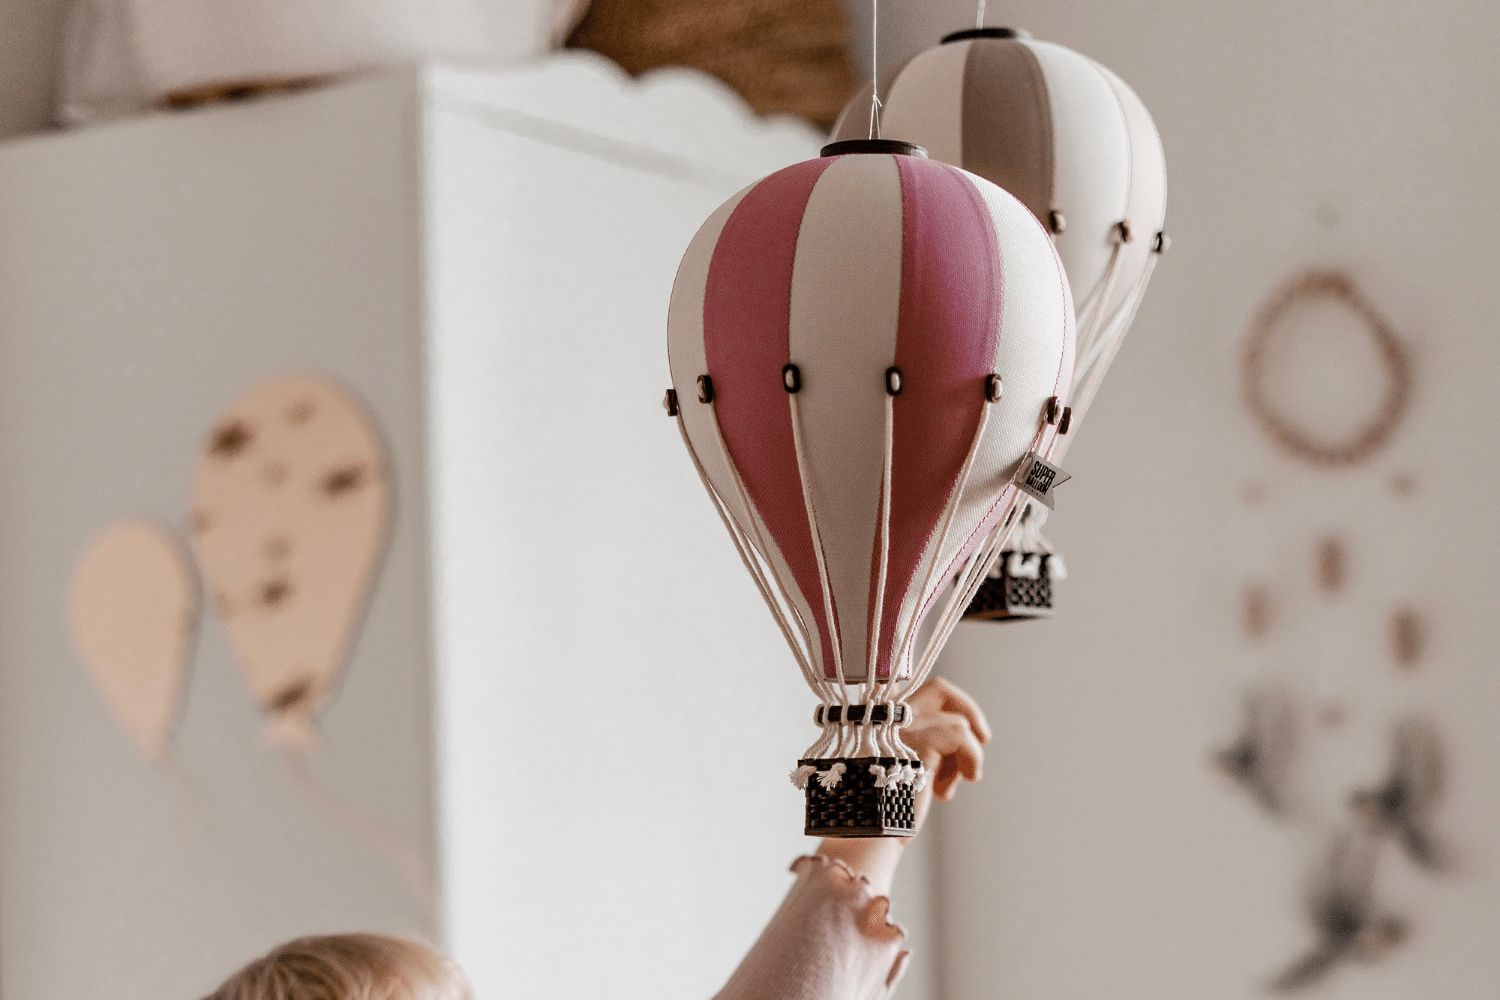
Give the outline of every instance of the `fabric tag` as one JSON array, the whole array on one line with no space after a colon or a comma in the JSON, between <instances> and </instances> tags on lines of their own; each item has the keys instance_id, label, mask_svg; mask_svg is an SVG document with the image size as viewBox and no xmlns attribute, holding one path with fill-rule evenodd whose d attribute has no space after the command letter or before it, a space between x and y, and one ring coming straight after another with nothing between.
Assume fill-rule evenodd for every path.
<instances>
[{"instance_id":1,"label":"fabric tag","mask_svg":"<svg viewBox=\"0 0 1500 1000\"><path fill-rule=\"evenodd\" d=\"M1050 509L1055 509L1054 494L1057 487L1072 478L1069 474L1043 459L1033 451L1027 455L1016 473L1015 481L1020 489Z\"/></svg>"}]
</instances>

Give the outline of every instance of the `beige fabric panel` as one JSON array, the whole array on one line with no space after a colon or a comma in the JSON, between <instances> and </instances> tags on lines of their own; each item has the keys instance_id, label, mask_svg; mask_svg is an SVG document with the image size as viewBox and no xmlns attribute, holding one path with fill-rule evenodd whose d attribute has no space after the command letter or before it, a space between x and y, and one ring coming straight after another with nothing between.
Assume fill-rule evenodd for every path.
<instances>
[{"instance_id":1,"label":"beige fabric panel","mask_svg":"<svg viewBox=\"0 0 1500 1000\"><path fill-rule=\"evenodd\" d=\"M1052 115L1045 76L1034 54L1021 40L987 39L974 43L967 62L963 90L963 149L961 166L1009 191L1046 225L1053 202L1054 172L1054 145Z\"/></svg>"},{"instance_id":2,"label":"beige fabric panel","mask_svg":"<svg viewBox=\"0 0 1500 1000\"><path fill-rule=\"evenodd\" d=\"M965 41L929 49L913 58L891 84L885 97L882 134L886 138L915 142L925 148L931 158L962 167L963 145L963 111L962 96L966 61L973 42Z\"/></svg>"},{"instance_id":3,"label":"beige fabric panel","mask_svg":"<svg viewBox=\"0 0 1500 1000\"><path fill-rule=\"evenodd\" d=\"M808 390L798 394L810 484L839 625L843 676L850 681L867 677L872 577L878 546L885 449L886 394L881 374L895 361L900 312L903 259L903 202L900 175L893 155L841 157L821 175L806 206L799 235L790 301L789 348ZM860 268L849 267L847 248L863 247Z\"/></svg>"},{"instance_id":4,"label":"beige fabric panel","mask_svg":"<svg viewBox=\"0 0 1500 1000\"><path fill-rule=\"evenodd\" d=\"M1057 44L1027 40L1022 43L1034 54L1044 74L1052 113L1055 165L1052 208L1062 212L1067 222L1066 231L1056 236L1056 247L1068 274L1075 304L1082 303L1104 275L1113 246L1112 233L1116 224L1126 217L1129 185L1129 141L1124 114L1112 88L1094 61Z\"/></svg>"},{"instance_id":5,"label":"beige fabric panel","mask_svg":"<svg viewBox=\"0 0 1500 1000\"><path fill-rule=\"evenodd\" d=\"M1154 247L1157 233L1163 231L1166 206L1167 184L1164 152L1158 131L1148 110L1132 89L1107 67L1095 64L1120 102L1127 126L1131 175L1125 216L1133 233L1133 242L1124 249L1120 278L1108 305L1110 314L1121 307L1145 267Z\"/></svg>"}]
</instances>

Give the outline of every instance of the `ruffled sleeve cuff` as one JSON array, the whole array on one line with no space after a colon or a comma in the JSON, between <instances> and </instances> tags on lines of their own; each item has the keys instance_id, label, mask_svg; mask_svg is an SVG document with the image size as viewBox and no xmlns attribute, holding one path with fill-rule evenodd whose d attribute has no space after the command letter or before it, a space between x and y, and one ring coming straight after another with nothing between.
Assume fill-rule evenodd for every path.
<instances>
[{"instance_id":1,"label":"ruffled sleeve cuff","mask_svg":"<svg viewBox=\"0 0 1500 1000\"><path fill-rule=\"evenodd\" d=\"M891 994L904 971L909 953L904 948L906 931L889 920L890 898L873 894L865 877L856 875L840 861L816 855L799 857L790 868L798 877L772 920L715 1000L883 1000Z\"/></svg>"}]
</instances>

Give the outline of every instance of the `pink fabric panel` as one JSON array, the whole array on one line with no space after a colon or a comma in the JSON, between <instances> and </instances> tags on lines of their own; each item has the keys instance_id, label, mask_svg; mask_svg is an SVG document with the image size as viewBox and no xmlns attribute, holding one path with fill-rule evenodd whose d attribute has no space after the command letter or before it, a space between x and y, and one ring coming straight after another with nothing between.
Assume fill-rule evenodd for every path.
<instances>
[{"instance_id":1,"label":"pink fabric panel","mask_svg":"<svg viewBox=\"0 0 1500 1000\"><path fill-rule=\"evenodd\" d=\"M889 562L881 624L881 646L878 676L891 677L892 644L907 590L922 583L916 572L929 545L934 544L944 508L952 494L976 430L984 402L983 381L993 370L1001 309L1001 258L993 223L980 196L957 168L935 161L898 156L903 190L903 262L899 328L895 363L905 375L904 393L895 400Z\"/></svg>"},{"instance_id":2,"label":"pink fabric panel","mask_svg":"<svg viewBox=\"0 0 1500 1000\"><path fill-rule=\"evenodd\" d=\"M823 592L809 528L792 431L789 402L782 384L782 369L789 361L789 325L791 290L798 233L813 186L836 157L796 163L766 178L746 194L727 221L713 252L704 298L704 338L708 372L714 380L717 412L731 458L813 614L821 639L823 664L832 664L831 632L824 609Z\"/></svg>"}]
</instances>

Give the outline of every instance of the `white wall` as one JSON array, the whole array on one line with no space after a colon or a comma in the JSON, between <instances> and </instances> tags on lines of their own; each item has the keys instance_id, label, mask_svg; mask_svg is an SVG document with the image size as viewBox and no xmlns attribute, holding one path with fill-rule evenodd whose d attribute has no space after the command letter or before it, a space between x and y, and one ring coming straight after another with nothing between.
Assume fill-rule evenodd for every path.
<instances>
[{"instance_id":1,"label":"white wall","mask_svg":"<svg viewBox=\"0 0 1500 1000\"><path fill-rule=\"evenodd\" d=\"M998 732L983 786L960 795L941 847L945 997L1128 998L1248 997L1310 941L1299 898L1307 870L1344 814L1343 795L1383 772L1389 721L1410 711L1429 714L1449 740L1454 777L1438 823L1467 860L1464 869L1437 881L1418 876L1394 853L1381 863L1381 900L1413 922L1413 940L1384 965L1345 969L1318 997L1493 996L1500 983L1497 823L1500 819L1500 738L1492 723L1500 692L1493 666L1499 532L1488 501L1497 484L1497 354L1489 334L1500 306L1493 170L1500 161L1500 75L1491 52L1500 12L1477 1L1410 7L1353 3L1216 5L1161 0L1061 5L1027 1L991 5L990 24L1014 24L1100 59L1138 89L1162 129L1171 180L1168 228L1174 239L1131 335L1067 463L1073 473L1048 532L1068 555L1072 578L1060 587L1061 616L1050 624L961 627L942 668L981 697ZM1278 456L1239 406L1238 351L1253 313L1278 283L1311 264L1347 268L1415 351L1418 379L1414 409L1388 449L1357 472L1321 474ZM1300 824L1273 825L1208 772L1206 755L1233 735L1242 690L1276 677L1309 706L1344 705L1346 724L1311 728L1305 742L1309 808ZM974 19L972 4L884 2L882 51L900 59ZM1407 675L1393 668L1385 634L1391 609L1409 602L1428 618L1433 643L1420 669ZM1333 531L1351 547L1351 584L1337 599L1312 586L1312 544ZM1280 610L1270 639L1254 646L1239 629L1241 586L1259 578L1271 584ZM1416 498L1403 501L1388 485L1398 471L1416 476ZM1242 499L1246 483L1264 484L1266 502L1253 508Z\"/></svg>"},{"instance_id":2,"label":"white wall","mask_svg":"<svg viewBox=\"0 0 1500 1000\"><path fill-rule=\"evenodd\" d=\"M444 833L449 941L482 996L705 998L721 986L781 899L791 859L813 847L801 834L803 799L784 777L812 737L813 700L709 502L661 400L667 385L665 320L676 265L697 227L727 196L775 169L815 154L821 138L803 125L758 123L735 96L696 74L670 74L631 86L598 57L575 55L502 77L449 73L434 76L428 181L432 216L432 419Z\"/></svg>"}]
</instances>

